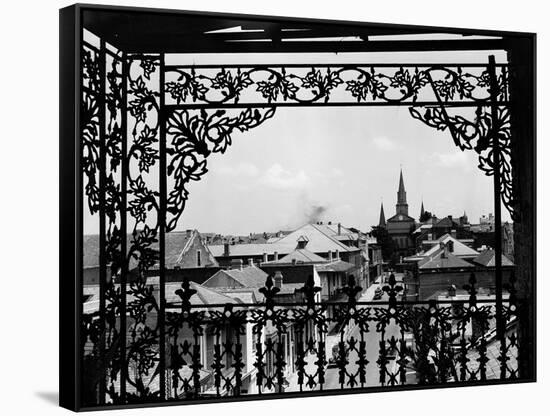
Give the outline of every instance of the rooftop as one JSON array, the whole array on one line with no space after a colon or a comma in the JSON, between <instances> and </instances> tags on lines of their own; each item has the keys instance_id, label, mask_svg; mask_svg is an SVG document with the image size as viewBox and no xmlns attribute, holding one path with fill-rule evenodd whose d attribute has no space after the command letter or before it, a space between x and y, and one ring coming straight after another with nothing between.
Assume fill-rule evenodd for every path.
<instances>
[{"instance_id":1,"label":"rooftop","mask_svg":"<svg viewBox=\"0 0 550 416\"><path fill-rule=\"evenodd\" d=\"M491 249L487 249L474 259L473 260L474 263L487 267L495 267L496 263L496 256L495 251ZM502 255L502 266L514 266L513 262L504 255Z\"/></svg>"}]
</instances>

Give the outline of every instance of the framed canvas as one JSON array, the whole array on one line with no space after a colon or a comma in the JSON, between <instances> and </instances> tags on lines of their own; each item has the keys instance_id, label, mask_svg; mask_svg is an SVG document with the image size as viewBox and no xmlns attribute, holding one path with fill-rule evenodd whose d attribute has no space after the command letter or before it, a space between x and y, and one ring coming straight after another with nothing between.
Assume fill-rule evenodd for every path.
<instances>
[{"instance_id":1,"label":"framed canvas","mask_svg":"<svg viewBox=\"0 0 550 416\"><path fill-rule=\"evenodd\" d=\"M527 33L85 5L75 5L60 10L60 404L78 410L233 401L526 382L535 381L535 34Z\"/></svg>"}]
</instances>

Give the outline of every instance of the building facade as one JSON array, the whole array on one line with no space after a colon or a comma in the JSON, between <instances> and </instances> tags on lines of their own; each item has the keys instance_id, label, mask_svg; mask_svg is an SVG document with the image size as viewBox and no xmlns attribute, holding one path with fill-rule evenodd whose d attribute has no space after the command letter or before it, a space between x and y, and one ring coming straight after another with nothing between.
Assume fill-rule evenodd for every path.
<instances>
[{"instance_id":1,"label":"building facade","mask_svg":"<svg viewBox=\"0 0 550 416\"><path fill-rule=\"evenodd\" d=\"M409 212L402 170L401 170L400 174L398 191L397 193L396 214L386 220L385 228L395 244L395 252L400 257L409 255L413 253L415 248L415 244L412 238L412 233L415 228L415 219L409 216ZM381 217L381 221L382 223L383 208L382 206Z\"/></svg>"}]
</instances>

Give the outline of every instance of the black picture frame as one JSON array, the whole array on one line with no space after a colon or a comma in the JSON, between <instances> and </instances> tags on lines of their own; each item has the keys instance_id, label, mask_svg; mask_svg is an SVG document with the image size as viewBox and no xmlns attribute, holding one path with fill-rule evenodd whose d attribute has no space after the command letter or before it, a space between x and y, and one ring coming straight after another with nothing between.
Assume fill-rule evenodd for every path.
<instances>
[{"instance_id":1,"label":"black picture frame","mask_svg":"<svg viewBox=\"0 0 550 416\"><path fill-rule=\"evenodd\" d=\"M187 400L171 400L162 397L106 403L103 399L96 404L84 401L82 325L83 313L83 267L84 245L83 216L85 194L82 151L83 95L83 29L91 31L126 54L136 53L144 56L156 53L185 52L191 53L208 52L308 52L472 50L506 50L511 69L509 84L511 97L509 101L512 139L509 144L513 172L510 177L497 175L495 210L500 211L503 182L509 181L511 196L504 204L520 218L514 226L514 240L517 262L515 295L518 303L517 319L521 324L518 331L520 364L516 376L502 379L402 385L320 391L308 391L307 396L454 387L536 381L536 79L536 34L530 33L323 20L125 7L78 4L60 9L60 214L59 303L60 319L60 406L76 411L281 398L302 397L307 393L291 392L244 396L214 397L200 396ZM204 29L210 30L221 22L230 27L245 22L262 27L271 38L269 49L260 42L211 42L204 38ZM302 25L321 31L322 26L327 32L353 35L359 33L365 36L362 42L306 41L282 42L279 34L269 32L268 28ZM400 34L443 33L462 36L460 40L368 41L368 34L384 34L390 32ZM197 22L198 32L174 32L182 20ZM163 252L165 230L170 227L164 221L159 233L159 251ZM275 100L260 104L244 103L251 108L284 105ZM170 202L160 203L160 218L168 219ZM497 281L497 303L502 301L503 288L507 282ZM126 110L128 95L125 86L121 88L126 97L122 112ZM166 182L161 182L159 193L166 195ZM160 93L160 106L165 105L165 90ZM224 107L204 102L201 108ZM166 141L161 141L159 152L166 152ZM159 161L161 170L166 170L166 159ZM429 125L433 120L423 119L419 114L419 120ZM160 260L161 283L165 267ZM127 266L121 266L123 275L130 272ZM163 324L158 340L162 340L165 329ZM159 362L165 362L164 352L160 352ZM497 254L501 251L500 242L495 242ZM106 73L105 63L97 69ZM161 300L165 298L163 287L160 291ZM411 106L409 96L403 103ZM120 242L122 253L126 242ZM166 83L162 74L160 84ZM167 312L161 307L163 316ZM101 84L104 93L106 85ZM100 187L105 192L104 183ZM438 105L434 102L425 105Z\"/></svg>"}]
</instances>

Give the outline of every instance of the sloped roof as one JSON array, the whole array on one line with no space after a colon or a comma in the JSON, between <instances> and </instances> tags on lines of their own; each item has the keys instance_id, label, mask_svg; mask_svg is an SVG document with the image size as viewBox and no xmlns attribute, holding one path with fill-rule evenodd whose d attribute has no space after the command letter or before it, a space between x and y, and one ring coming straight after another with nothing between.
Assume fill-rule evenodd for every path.
<instances>
[{"instance_id":1,"label":"sloped roof","mask_svg":"<svg viewBox=\"0 0 550 416\"><path fill-rule=\"evenodd\" d=\"M178 261L181 257L189 248L195 238L202 238L196 229L187 231L176 231L165 234L165 260L167 269L178 265ZM86 268L99 266L99 234L83 235L83 267ZM129 268L131 269L137 266L137 261L133 258ZM131 234L127 234L127 246L130 246L132 239ZM213 255L209 260L213 263L218 265ZM154 243L153 248L158 249L158 243ZM210 246L204 245L206 249Z\"/></svg>"},{"instance_id":2,"label":"sloped roof","mask_svg":"<svg viewBox=\"0 0 550 416\"><path fill-rule=\"evenodd\" d=\"M413 233L418 233L428 229L431 229L433 225L431 224L423 224L419 226Z\"/></svg>"},{"instance_id":3,"label":"sloped roof","mask_svg":"<svg viewBox=\"0 0 550 416\"><path fill-rule=\"evenodd\" d=\"M219 288L212 288L212 290L222 293L226 296L239 300L243 303L250 304L259 302L262 299L257 297L260 293L255 289L241 288L229 289Z\"/></svg>"},{"instance_id":4,"label":"sloped roof","mask_svg":"<svg viewBox=\"0 0 550 416\"><path fill-rule=\"evenodd\" d=\"M339 241L335 238L337 235L337 226L332 225L320 224L306 224L278 240L275 244L282 247L288 247L292 249L286 252L288 253L296 248L298 238L302 236L306 237L309 241L306 247L310 252L317 253L322 253L339 250L341 252L347 252L359 250L357 247L349 247ZM352 232L344 227L341 227L341 234L353 234Z\"/></svg>"},{"instance_id":5,"label":"sloped roof","mask_svg":"<svg viewBox=\"0 0 550 416\"><path fill-rule=\"evenodd\" d=\"M297 249L285 256L274 262L269 263L291 263L294 261L297 263L323 263L327 261L326 259L306 249Z\"/></svg>"},{"instance_id":6,"label":"sloped roof","mask_svg":"<svg viewBox=\"0 0 550 416\"><path fill-rule=\"evenodd\" d=\"M419 269L433 269L456 268L471 268L475 267L471 264L442 248L438 248L436 252L426 257L419 261L418 265Z\"/></svg>"},{"instance_id":7,"label":"sloped roof","mask_svg":"<svg viewBox=\"0 0 550 416\"><path fill-rule=\"evenodd\" d=\"M477 264L487 267L495 267L496 263L496 256L495 251L491 249L487 249L474 259L472 261ZM502 266L514 266L513 262L509 259L503 254L502 257Z\"/></svg>"},{"instance_id":8,"label":"sloped roof","mask_svg":"<svg viewBox=\"0 0 550 416\"><path fill-rule=\"evenodd\" d=\"M241 269L220 270L205 282L205 285L209 280L213 280L216 276L220 274L224 274L230 277L238 283L245 288L259 288L264 287L268 274L259 268L255 266L248 266Z\"/></svg>"},{"instance_id":9,"label":"sloped roof","mask_svg":"<svg viewBox=\"0 0 550 416\"><path fill-rule=\"evenodd\" d=\"M190 282L190 287L197 291L190 299L192 305L203 306L214 304L223 304L227 303L236 304L243 303L237 299L227 296L224 294L194 282ZM166 302L180 302L181 298L174 293L181 288L181 283L174 283L170 282L165 285Z\"/></svg>"},{"instance_id":10,"label":"sloped roof","mask_svg":"<svg viewBox=\"0 0 550 416\"><path fill-rule=\"evenodd\" d=\"M454 238L449 234L445 234L439 238L437 242L446 244L449 242L453 242L453 250L452 254L459 257L470 258L478 257L479 253L477 251L469 247L456 238ZM433 244L435 245L424 253L423 257L429 257L435 254L440 248L439 244Z\"/></svg>"},{"instance_id":11,"label":"sloped roof","mask_svg":"<svg viewBox=\"0 0 550 416\"><path fill-rule=\"evenodd\" d=\"M197 306L203 306L228 303L235 304L243 303L240 299L231 297L217 291L194 282L189 282L192 289L197 290L190 300L192 305ZM99 310L99 287L89 286L84 289L85 294L92 296L84 303L83 307L85 313L92 313ZM181 298L176 293L177 289L181 289L181 282L167 282L165 285L165 298L167 303L176 303L181 302ZM152 285L155 290L153 295L158 299L159 276L151 276L147 278L146 285ZM127 302L130 302L134 299L132 295L128 294Z\"/></svg>"},{"instance_id":12,"label":"sloped roof","mask_svg":"<svg viewBox=\"0 0 550 416\"><path fill-rule=\"evenodd\" d=\"M445 218L442 218L433 225L435 227L451 227L455 225L459 225L459 222L452 218L447 217L443 217Z\"/></svg>"},{"instance_id":13,"label":"sloped roof","mask_svg":"<svg viewBox=\"0 0 550 416\"><path fill-rule=\"evenodd\" d=\"M264 243L242 244L233 244L229 246L230 256L261 256L263 253L272 254L277 251L280 254L287 254L292 250L286 245L279 245L277 241L273 243ZM220 257L224 255L224 245L209 245L208 247L215 257Z\"/></svg>"},{"instance_id":14,"label":"sloped roof","mask_svg":"<svg viewBox=\"0 0 550 416\"><path fill-rule=\"evenodd\" d=\"M350 263L346 262L342 260L333 261L333 262L317 265L315 266L317 271L320 272L344 272L352 269L356 267L356 266Z\"/></svg>"},{"instance_id":15,"label":"sloped roof","mask_svg":"<svg viewBox=\"0 0 550 416\"><path fill-rule=\"evenodd\" d=\"M305 224L305 225L271 243L255 244L238 244L230 245L230 256L260 256L264 253L272 254L275 252L284 255L291 253L297 248L299 238L304 237L309 240L306 247L310 252L317 253L325 253L329 251L352 252L359 250L357 247L349 247L334 238L337 234L337 230L334 230L331 226L315 224ZM223 256L224 250L224 245L209 245L208 247L215 257L219 257ZM348 229L342 228L342 233Z\"/></svg>"}]
</instances>

